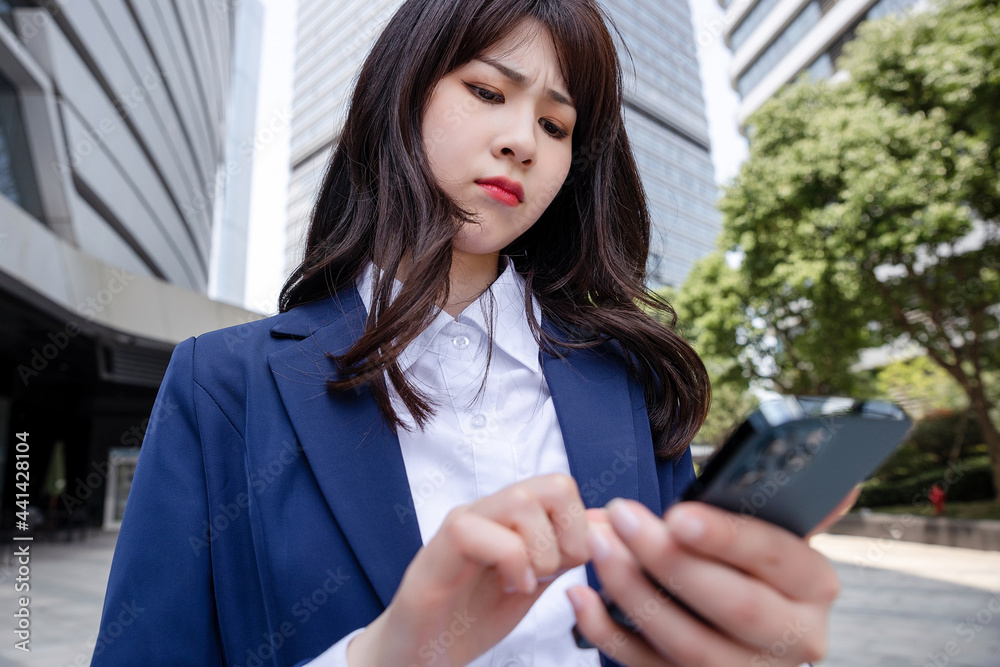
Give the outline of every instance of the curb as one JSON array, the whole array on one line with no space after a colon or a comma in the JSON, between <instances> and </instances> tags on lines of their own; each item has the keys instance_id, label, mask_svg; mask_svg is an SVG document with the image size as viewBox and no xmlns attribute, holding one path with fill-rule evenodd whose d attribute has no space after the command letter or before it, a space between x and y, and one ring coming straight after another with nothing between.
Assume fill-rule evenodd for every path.
<instances>
[{"instance_id":1,"label":"curb","mask_svg":"<svg viewBox=\"0 0 1000 667\"><path fill-rule=\"evenodd\" d=\"M849 513L828 529L826 533L896 540L982 550L1000 551L1000 521L990 520L966 520L941 517L926 517L909 514L885 514L861 510L861 513Z\"/></svg>"}]
</instances>

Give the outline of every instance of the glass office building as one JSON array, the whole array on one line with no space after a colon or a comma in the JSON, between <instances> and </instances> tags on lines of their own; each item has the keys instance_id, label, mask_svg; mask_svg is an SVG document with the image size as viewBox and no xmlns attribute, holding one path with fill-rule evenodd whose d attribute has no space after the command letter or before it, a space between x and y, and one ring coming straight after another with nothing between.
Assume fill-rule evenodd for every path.
<instances>
[{"instance_id":1,"label":"glass office building","mask_svg":"<svg viewBox=\"0 0 1000 667\"><path fill-rule=\"evenodd\" d=\"M631 58L620 48L626 71L626 122L649 199L654 225L649 271L649 286L680 285L695 261L712 250L721 224L714 206L717 194L710 152L706 116L688 0L605 0L602 4L622 34ZM293 108L286 273L300 261L309 216L330 154L347 110L348 98L356 74L375 38L401 3L397 0L348 0L340 3L327 0L300 0L299 8Z\"/></svg>"},{"instance_id":2,"label":"glass office building","mask_svg":"<svg viewBox=\"0 0 1000 667\"><path fill-rule=\"evenodd\" d=\"M858 25L865 20L876 19L920 4L920 0L718 0L725 10L726 41L733 53L731 80L741 99L738 117L741 124L782 86L807 70L814 79L832 77L844 45L854 37Z\"/></svg>"},{"instance_id":3,"label":"glass office building","mask_svg":"<svg viewBox=\"0 0 1000 667\"><path fill-rule=\"evenodd\" d=\"M32 466L28 501L46 510L45 524L54 527L100 524L106 515L119 518L123 496L111 492L111 507L104 507L105 491L141 442L157 390L174 346L189 336L255 318L255 314L211 300L206 294L215 210L223 194L216 181L226 157L231 55L239 36L233 3L103 2L0 0L0 401L0 530L9 529L14 517L14 431L30 431Z\"/></svg>"}]
</instances>

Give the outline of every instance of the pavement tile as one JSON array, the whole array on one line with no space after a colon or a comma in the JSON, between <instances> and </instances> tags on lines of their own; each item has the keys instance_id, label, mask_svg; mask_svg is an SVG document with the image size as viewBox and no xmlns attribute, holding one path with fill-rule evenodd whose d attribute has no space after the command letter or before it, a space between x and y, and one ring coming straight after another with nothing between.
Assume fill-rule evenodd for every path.
<instances>
[{"instance_id":1,"label":"pavement tile","mask_svg":"<svg viewBox=\"0 0 1000 667\"><path fill-rule=\"evenodd\" d=\"M816 667L1000 667L1000 614L990 610L1000 608L1000 553L840 535L818 535L810 544L832 560L844 587L831 613L828 657ZM116 534L93 531L84 542L32 543L32 651L29 655L13 649L11 640L0 646L0 666L63 667L87 667L95 643ZM13 569L0 552L0 610L14 609Z\"/></svg>"}]
</instances>

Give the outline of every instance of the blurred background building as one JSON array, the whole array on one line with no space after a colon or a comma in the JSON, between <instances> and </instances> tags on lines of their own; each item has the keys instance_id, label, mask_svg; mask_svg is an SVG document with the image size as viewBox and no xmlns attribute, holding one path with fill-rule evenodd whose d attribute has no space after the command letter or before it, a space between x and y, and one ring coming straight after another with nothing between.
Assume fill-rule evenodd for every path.
<instances>
[{"instance_id":1,"label":"blurred background building","mask_svg":"<svg viewBox=\"0 0 1000 667\"><path fill-rule=\"evenodd\" d=\"M742 100L738 112L739 123L743 126L749 116L784 85L806 71L815 79L829 78L836 73L836 62L845 44L853 39L858 25L865 20L876 19L920 4L922 0L717 0L726 11L724 21L726 41L733 53L730 73L733 86L739 93Z\"/></svg>"},{"instance_id":2,"label":"blurred background building","mask_svg":"<svg viewBox=\"0 0 1000 667\"><path fill-rule=\"evenodd\" d=\"M245 300L248 262L249 223L251 212L253 164L258 142L256 133L260 76L260 66L265 8L256 0L249 2L242 1L237 5L235 34L241 38L234 40L231 62L231 94L225 152L226 159L222 168L224 193L219 221L213 231L209 295L213 298L234 305L242 305Z\"/></svg>"},{"instance_id":3,"label":"blurred background building","mask_svg":"<svg viewBox=\"0 0 1000 667\"><path fill-rule=\"evenodd\" d=\"M194 334L260 317L208 297L212 237L224 206L228 176L242 169L227 158L230 105L255 107L256 102L232 94L231 62L235 42L246 39L253 50L260 19L246 21L238 32L235 7L255 7L258 0L203 2L187 0L166 3L129 0L0 0L0 363L0 496L6 528L10 525L14 499L14 432L30 432L30 501L49 510L49 525L71 520L89 524L117 522L156 391L174 344ZM246 196L245 189L231 188L231 197ZM240 234L238 214L229 233Z\"/></svg>"},{"instance_id":4,"label":"blurred background building","mask_svg":"<svg viewBox=\"0 0 1000 667\"><path fill-rule=\"evenodd\" d=\"M654 227L649 268L649 286L680 285L695 261L712 250L719 230L719 215L714 206L717 197L697 55L688 0L604 0L603 5L619 29L632 58L620 47L627 76L625 113L628 130L651 205ZM354 79L374 41L402 1L398 0L300 0L294 78L291 150L285 274L289 273L301 260L309 214L317 196L325 168L345 118Z\"/></svg>"}]
</instances>

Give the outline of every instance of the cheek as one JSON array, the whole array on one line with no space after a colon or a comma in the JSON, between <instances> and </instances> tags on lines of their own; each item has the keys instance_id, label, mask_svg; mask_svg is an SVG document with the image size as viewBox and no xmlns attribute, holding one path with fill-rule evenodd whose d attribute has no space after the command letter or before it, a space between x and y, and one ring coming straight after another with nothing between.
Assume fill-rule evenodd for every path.
<instances>
[{"instance_id":1,"label":"cheek","mask_svg":"<svg viewBox=\"0 0 1000 667\"><path fill-rule=\"evenodd\" d=\"M463 180L466 176L469 169L468 160L470 145L469 139L460 127L442 117L424 122L423 146L433 173L442 185Z\"/></svg>"},{"instance_id":2,"label":"cheek","mask_svg":"<svg viewBox=\"0 0 1000 667\"><path fill-rule=\"evenodd\" d=\"M543 178L543 188L549 200L554 199L556 195L565 182L570 170L572 159L571 146L558 146L549 157L548 162L550 166L547 170Z\"/></svg>"}]
</instances>

